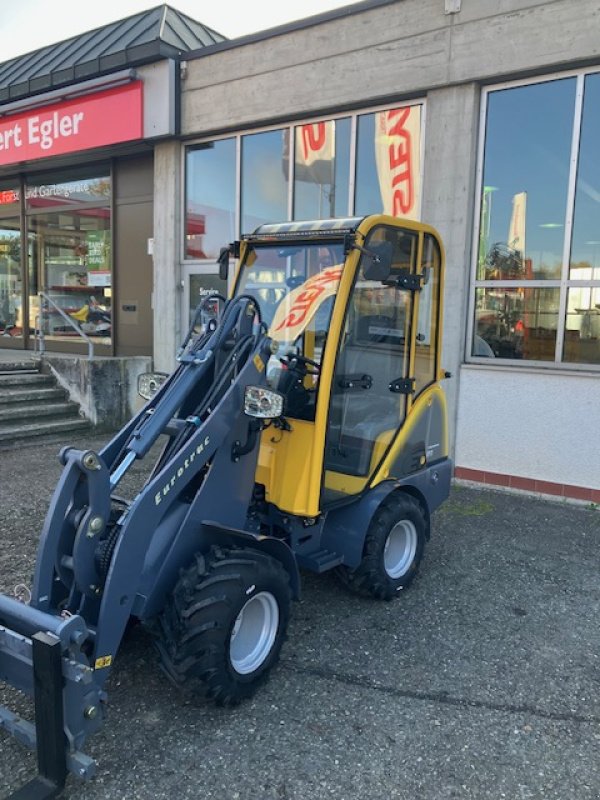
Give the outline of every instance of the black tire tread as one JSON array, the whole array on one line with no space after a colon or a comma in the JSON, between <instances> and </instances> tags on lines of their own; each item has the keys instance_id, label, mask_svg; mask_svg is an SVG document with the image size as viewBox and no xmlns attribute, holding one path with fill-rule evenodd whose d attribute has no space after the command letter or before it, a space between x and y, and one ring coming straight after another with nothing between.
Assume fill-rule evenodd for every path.
<instances>
[{"instance_id":1,"label":"black tire tread","mask_svg":"<svg viewBox=\"0 0 600 800\"><path fill-rule=\"evenodd\" d=\"M399 589L408 588L416 576L418 568L423 552L426 524L425 512L419 501L407 494L395 493L385 499L374 514L365 539L362 561L355 570L343 566L336 569L336 576L351 591L360 595L388 601L397 596ZM382 562L382 547L392 526L409 513L415 514L420 532L420 542L415 560L409 572L394 582L384 573Z\"/></svg>"},{"instance_id":2,"label":"black tire tread","mask_svg":"<svg viewBox=\"0 0 600 800\"><path fill-rule=\"evenodd\" d=\"M158 620L158 646L164 670L177 686L196 697L211 700L221 706L232 706L249 697L268 680L270 670L276 662L284 640L291 599L291 592L288 573L277 560L257 550L246 548L225 548L213 546L206 555L198 555L187 569L182 570L174 590ZM228 649L230 629L247 587L265 580L273 582L278 588L284 602L280 604L280 633L266 662L247 681L229 670ZM236 595L240 599L236 607Z\"/></svg>"}]
</instances>

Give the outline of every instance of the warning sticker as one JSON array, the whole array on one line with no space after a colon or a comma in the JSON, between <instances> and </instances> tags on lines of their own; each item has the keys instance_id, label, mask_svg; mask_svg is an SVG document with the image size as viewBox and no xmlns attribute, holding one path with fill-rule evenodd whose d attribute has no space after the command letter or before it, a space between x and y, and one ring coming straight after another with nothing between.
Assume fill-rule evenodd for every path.
<instances>
[{"instance_id":1,"label":"warning sticker","mask_svg":"<svg viewBox=\"0 0 600 800\"><path fill-rule=\"evenodd\" d=\"M109 667L112 663L112 655L101 657L96 659L95 664L95 669L100 669Z\"/></svg>"}]
</instances>

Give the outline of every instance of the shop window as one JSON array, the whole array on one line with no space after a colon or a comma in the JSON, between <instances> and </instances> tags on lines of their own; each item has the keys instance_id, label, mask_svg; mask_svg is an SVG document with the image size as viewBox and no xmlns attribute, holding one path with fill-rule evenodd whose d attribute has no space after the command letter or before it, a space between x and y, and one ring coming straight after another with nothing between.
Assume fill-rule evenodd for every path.
<instances>
[{"instance_id":1,"label":"shop window","mask_svg":"<svg viewBox=\"0 0 600 800\"><path fill-rule=\"evenodd\" d=\"M600 196L595 188L600 184L595 138L600 119L600 74L583 75L488 91L480 208L479 244L476 256L473 335L469 354L475 358L501 358L510 360L600 365L600 326L598 322L600 293L593 281L600 281ZM578 153L577 162L572 159L573 147Z\"/></svg>"},{"instance_id":2,"label":"shop window","mask_svg":"<svg viewBox=\"0 0 600 800\"><path fill-rule=\"evenodd\" d=\"M566 324L563 354L563 361L572 363L600 364L600 286L593 287L589 286L585 287L579 286L570 288L568 292Z\"/></svg>"},{"instance_id":3,"label":"shop window","mask_svg":"<svg viewBox=\"0 0 600 800\"><path fill-rule=\"evenodd\" d=\"M411 219L418 219L420 214L420 165L421 105L413 105L358 116L355 203L355 211L357 215L380 213Z\"/></svg>"},{"instance_id":4,"label":"shop window","mask_svg":"<svg viewBox=\"0 0 600 800\"><path fill-rule=\"evenodd\" d=\"M220 249L235 238L236 170L236 143L234 138L230 138L196 145L186 150L185 258L202 260L207 259L215 260Z\"/></svg>"},{"instance_id":5,"label":"shop window","mask_svg":"<svg viewBox=\"0 0 600 800\"><path fill-rule=\"evenodd\" d=\"M486 128L478 271L479 280L560 279L561 273L575 95L575 79L565 79L534 85L502 90L489 94Z\"/></svg>"},{"instance_id":6,"label":"shop window","mask_svg":"<svg viewBox=\"0 0 600 800\"><path fill-rule=\"evenodd\" d=\"M583 281L600 280L600 161L598 157L598 131L600 127L600 73L585 77L585 89L575 199L575 207L570 264L570 279Z\"/></svg>"},{"instance_id":7,"label":"shop window","mask_svg":"<svg viewBox=\"0 0 600 800\"><path fill-rule=\"evenodd\" d=\"M321 219L347 215L349 198L350 150L350 118L344 118L297 126L295 132L294 197L294 219L299 220Z\"/></svg>"},{"instance_id":8,"label":"shop window","mask_svg":"<svg viewBox=\"0 0 600 800\"><path fill-rule=\"evenodd\" d=\"M28 241L29 294L29 330L33 333L40 319L46 337L62 339L79 337L72 321L85 333L102 344L110 344L112 333L112 301L111 186L110 176L86 176L67 182L55 182L50 175L44 182L27 183L25 192ZM45 295L41 310L38 294L41 290Z\"/></svg>"},{"instance_id":9,"label":"shop window","mask_svg":"<svg viewBox=\"0 0 600 800\"><path fill-rule=\"evenodd\" d=\"M287 140L289 136L289 128L243 136L241 144L241 207L242 233L250 233L262 224L289 220L288 207L288 171L287 167L289 147Z\"/></svg>"},{"instance_id":10,"label":"shop window","mask_svg":"<svg viewBox=\"0 0 600 800\"><path fill-rule=\"evenodd\" d=\"M516 287L511 288L498 286L493 288L480 288L476 290L476 309L474 354L491 357L510 359L522 359L544 361L554 361L559 315L559 289Z\"/></svg>"}]
</instances>

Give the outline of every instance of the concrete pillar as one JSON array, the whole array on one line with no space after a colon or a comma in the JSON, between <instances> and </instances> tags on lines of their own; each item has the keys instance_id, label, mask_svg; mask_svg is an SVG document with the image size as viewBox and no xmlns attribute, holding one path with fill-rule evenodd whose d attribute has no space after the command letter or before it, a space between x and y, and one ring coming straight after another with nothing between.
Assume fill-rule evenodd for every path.
<instances>
[{"instance_id":1,"label":"concrete pillar","mask_svg":"<svg viewBox=\"0 0 600 800\"><path fill-rule=\"evenodd\" d=\"M181 285L182 280L180 254L182 222L180 177L181 173L181 147L180 142L171 141L155 145L154 156L154 224L153 292L154 327L153 346L154 369L169 372L174 368L176 351L180 343Z\"/></svg>"},{"instance_id":2,"label":"concrete pillar","mask_svg":"<svg viewBox=\"0 0 600 800\"><path fill-rule=\"evenodd\" d=\"M424 162L423 221L433 225L441 234L446 249L446 270L444 304L443 366L454 376L444 384L449 404L450 443L452 453L454 448L457 414L457 402L460 377L460 366L464 360L465 339L464 334L467 319L475 194L475 177L478 134L480 89L476 84L468 84L429 92L427 96L427 112Z\"/></svg>"}]
</instances>

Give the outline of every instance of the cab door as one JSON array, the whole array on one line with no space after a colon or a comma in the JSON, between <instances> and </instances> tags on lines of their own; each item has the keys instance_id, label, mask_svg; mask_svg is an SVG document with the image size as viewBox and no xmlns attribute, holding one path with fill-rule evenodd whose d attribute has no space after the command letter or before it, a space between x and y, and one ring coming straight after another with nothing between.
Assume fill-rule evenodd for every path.
<instances>
[{"instance_id":1,"label":"cab door","mask_svg":"<svg viewBox=\"0 0 600 800\"><path fill-rule=\"evenodd\" d=\"M414 322L414 292L401 287L398 278L416 274L419 248L419 235L417 231L381 224L371 229L363 246L367 252L371 245L385 241L392 244L392 272L387 283L365 280L363 268L368 256L362 255L348 306L332 381L329 412L329 421L325 443L324 474L321 506L326 507L334 502L350 499L365 489L395 438L405 419L414 382L410 375L412 329Z\"/></svg>"}]
</instances>

